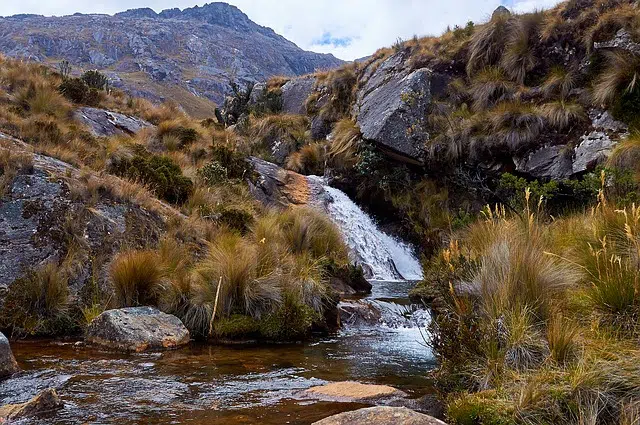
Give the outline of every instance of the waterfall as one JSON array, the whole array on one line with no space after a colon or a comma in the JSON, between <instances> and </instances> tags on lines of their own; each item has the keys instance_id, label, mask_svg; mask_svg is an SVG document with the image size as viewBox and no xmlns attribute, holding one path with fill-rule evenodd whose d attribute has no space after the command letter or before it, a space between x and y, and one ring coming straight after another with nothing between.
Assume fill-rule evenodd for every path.
<instances>
[{"instance_id":1,"label":"waterfall","mask_svg":"<svg viewBox=\"0 0 640 425\"><path fill-rule=\"evenodd\" d=\"M338 225L350 250L353 262L363 267L366 277L375 280L422 280L422 269L413 249L409 244L402 242L383 232L378 228L373 219L358 207L346 194L339 190L326 185L321 177L311 176L308 178L311 184L321 184L322 190L325 196L323 200L324 206L332 220Z\"/></svg>"}]
</instances>

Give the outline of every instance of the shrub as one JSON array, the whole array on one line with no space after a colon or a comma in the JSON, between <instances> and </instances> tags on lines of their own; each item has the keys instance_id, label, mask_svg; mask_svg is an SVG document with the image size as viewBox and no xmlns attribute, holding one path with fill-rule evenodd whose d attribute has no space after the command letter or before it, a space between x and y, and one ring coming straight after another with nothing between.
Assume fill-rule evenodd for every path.
<instances>
[{"instance_id":1,"label":"shrub","mask_svg":"<svg viewBox=\"0 0 640 425\"><path fill-rule=\"evenodd\" d=\"M10 285L0 313L0 326L17 334L24 333L28 335L39 335L43 336L64 334L72 332L74 328L73 322L70 316L70 295L68 285L68 278L63 269L53 263L50 263L27 273L25 277L17 280Z\"/></svg>"},{"instance_id":2,"label":"shrub","mask_svg":"<svg viewBox=\"0 0 640 425\"><path fill-rule=\"evenodd\" d=\"M89 70L82 74L80 78L89 88L100 90L107 90L109 85L109 81L107 77L103 74L96 70Z\"/></svg>"},{"instance_id":3,"label":"shrub","mask_svg":"<svg viewBox=\"0 0 640 425\"><path fill-rule=\"evenodd\" d=\"M164 273L156 253L149 251L127 251L117 255L112 262L110 269L110 276L115 292L115 303L120 307L156 306L164 289L163 279Z\"/></svg>"},{"instance_id":4,"label":"shrub","mask_svg":"<svg viewBox=\"0 0 640 425\"><path fill-rule=\"evenodd\" d=\"M94 88L90 88L82 79L76 78L68 78L63 80L58 89L63 96L69 100L77 104L85 104L91 106L95 106L99 104L101 99L101 96L98 90Z\"/></svg>"},{"instance_id":5,"label":"shrub","mask_svg":"<svg viewBox=\"0 0 640 425\"><path fill-rule=\"evenodd\" d=\"M252 166L247 161L245 155L225 145L214 143L211 148L211 156L212 160L217 162L226 169L227 177L234 179L249 178L253 171Z\"/></svg>"},{"instance_id":6,"label":"shrub","mask_svg":"<svg viewBox=\"0 0 640 425\"><path fill-rule=\"evenodd\" d=\"M294 296L287 294L282 305L274 312L264 317L260 323L260 332L263 337L269 340L280 341L295 341L303 339L310 333L312 325L318 318L317 312L305 305Z\"/></svg>"},{"instance_id":7,"label":"shrub","mask_svg":"<svg viewBox=\"0 0 640 425\"><path fill-rule=\"evenodd\" d=\"M208 186L213 186L225 182L228 178L227 174L227 170L220 162L216 161L212 161L197 170L197 174L204 183L204 184Z\"/></svg>"},{"instance_id":8,"label":"shrub","mask_svg":"<svg viewBox=\"0 0 640 425\"><path fill-rule=\"evenodd\" d=\"M136 154L131 158L121 158L111 163L111 171L118 175L126 177L140 182L150 187L158 197L175 204L182 204L187 200L193 189L193 184L190 179L184 176L179 166L169 157L155 155L147 153L143 148L136 148Z\"/></svg>"},{"instance_id":9,"label":"shrub","mask_svg":"<svg viewBox=\"0 0 640 425\"><path fill-rule=\"evenodd\" d=\"M165 146L170 150L181 149L194 142L199 138L199 134L196 129L182 125L179 121L164 121L157 127L157 135L160 140L164 142ZM168 141L172 139L175 140L175 149L170 149Z\"/></svg>"}]
</instances>

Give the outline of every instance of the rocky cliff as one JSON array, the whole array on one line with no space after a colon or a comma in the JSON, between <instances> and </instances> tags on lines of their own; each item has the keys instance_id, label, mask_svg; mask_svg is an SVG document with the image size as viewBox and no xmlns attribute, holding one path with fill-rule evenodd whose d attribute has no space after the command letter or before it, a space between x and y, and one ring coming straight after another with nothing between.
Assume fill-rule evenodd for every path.
<instances>
[{"instance_id":1,"label":"rocky cliff","mask_svg":"<svg viewBox=\"0 0 640 425\"><path fill-rule=\"evenodd\" d=\"M239 9L225 3L211 3L201 7L165 10L157 13L150 9L129 10L112 16L76 14L72 16L48 17L33 15L19 15L0 19L0 52L12 57L28 58L36 61L53 63L67 59L76 70L99 69L108 74L114 86L125 88L134 94L155 100L172 99L178 102L190 113L200 115L207 106L199 97L215 102L222 102L231 77L246 81L263 80L272 75L294 76L338 66L343 62L331 56L304 51L272 30L254 23Z\"/></svg>"}]
</instances>

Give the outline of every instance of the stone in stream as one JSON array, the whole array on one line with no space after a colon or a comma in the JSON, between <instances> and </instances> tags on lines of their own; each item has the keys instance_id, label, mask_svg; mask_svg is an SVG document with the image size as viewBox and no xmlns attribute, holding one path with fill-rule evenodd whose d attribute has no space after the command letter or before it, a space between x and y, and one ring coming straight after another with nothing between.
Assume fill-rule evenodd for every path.
<instances>
[{"instance_id":1,"label":"stone in stream","mask_svg":"<svg viewBox=\"0 0 640 425\"><path fill-rule=\"evenodd\" d=\"M16 420L49 414L65 406L54 389L47 389L38 394L38 395L26 403L16 404L11 404L0 407L0 423L8 422Z\"/></svg>"},{"instance_id":2,"label":"stone in stream","mask_svg":"<svg viewBox=\"0 0 640 425\"><path fill-rule=\"evenodd\" d=\"M363 384L358 382L348 381L336 382L310 388L303 392L304 396L328 401L351 402L358 402L367 403L391 400L407 397L406 393L390 386L382 385Z\"/></svg>"},{"instance_id":3,"label":"stone in stream","mask_svg":"<svg viewBox=\"0 0 640 425\"><path fill-rule=\"evenodd\" d=\"M316 422L311 425L359 425L363 424L386 425L447 425L443 422L430 416L422 414L406 408L400 407L387 407L380 406L376 407L366 408L334 415Z\"/></svg>"},{"instance_id":4,"label":"stone in stream","mask_svg":"<svg viewBox=\"0 0 640 425\"><path fill-rule=\"evenodd\" d=\"M9 342L5 335L0 332L0 379L7 377L19 371L18 365L12 353Z\"/></svg>"},{"instance_id":5,"label":"stone in stream","mask_svg":"<svg viewBox=\"0 0 640 425\"><path fill-rule=\"evenodd\" d=\"M150 349L154 350L173 349L188 344L190 340L189 332L181 321L176 317L162 312L152 307L134 307L106 311L93 320L89 326L85 338L88 342L123 351L141 352Z\"/></svg>"}]
</instances>

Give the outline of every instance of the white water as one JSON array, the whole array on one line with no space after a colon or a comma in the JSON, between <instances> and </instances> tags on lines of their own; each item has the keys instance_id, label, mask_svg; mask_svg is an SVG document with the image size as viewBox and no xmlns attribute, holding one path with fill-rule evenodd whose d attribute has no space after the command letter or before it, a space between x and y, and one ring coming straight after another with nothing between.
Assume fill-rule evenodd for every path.
<instances>
[{"instance_id":1,"label":"white water","mask_svg":"<svg viewBox=\"0 0 640 425\"><path fill-rule=\"evenodd\" d=\"M326 208L331 218L340 228L347 244L350 248L352 259L355 263L362 266L368 278L376 280L422 280L422 268L410 245L399 241L379 230L373 219L358 207L346 194L339 190L325 185L321 177L309 176L313 181L323 183L324 192L329 196L326 202Z\"/></svg>"}]
</instances>

